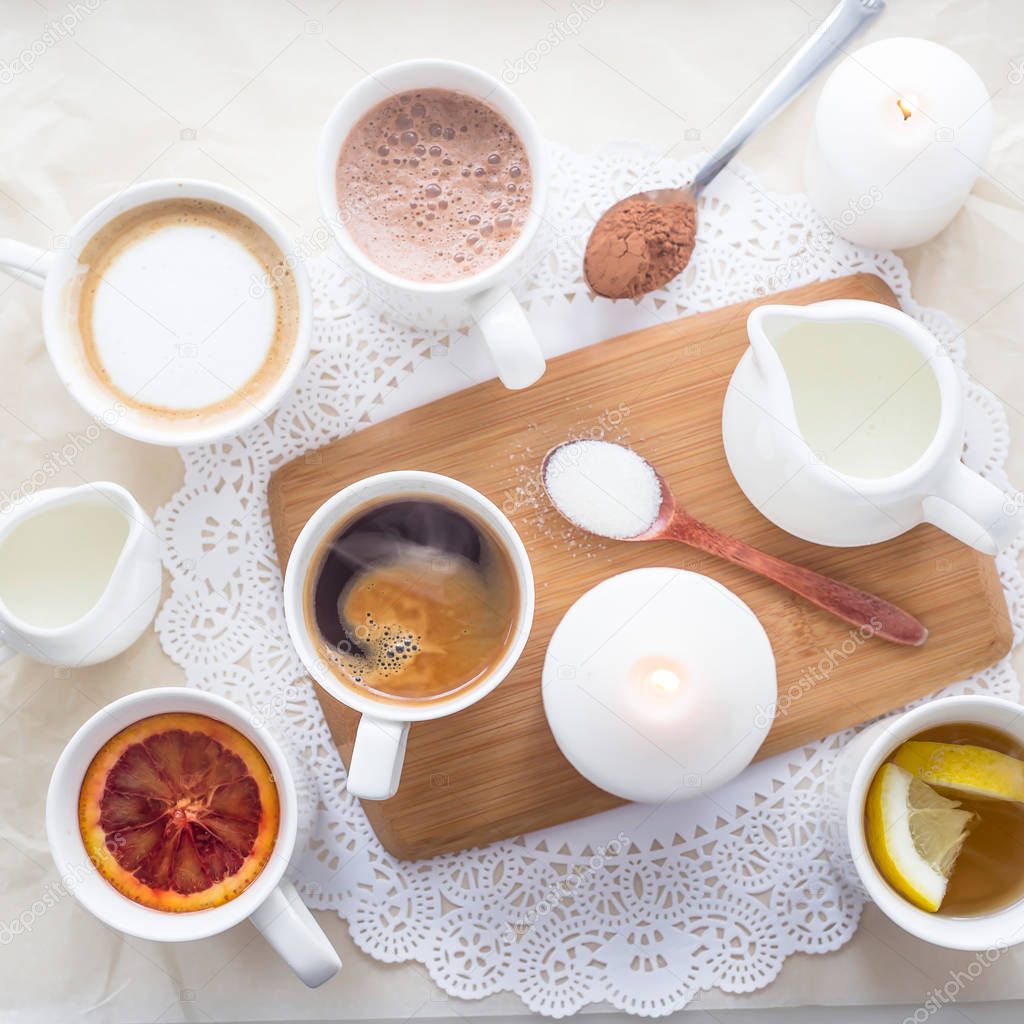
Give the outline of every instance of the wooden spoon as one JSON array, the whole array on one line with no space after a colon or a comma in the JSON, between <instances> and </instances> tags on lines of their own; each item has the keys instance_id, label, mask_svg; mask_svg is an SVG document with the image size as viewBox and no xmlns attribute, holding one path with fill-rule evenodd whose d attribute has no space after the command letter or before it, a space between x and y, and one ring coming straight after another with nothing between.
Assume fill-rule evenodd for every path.
<instances>
[{"instance_id":1,"label":"wooden spoon","mask_svg":"<svg viewBox=\"0 0 1024 1024\"><path fill-rule=\"evenodd\" d=\"M852 625L870 630L871 634L894 643L909 646L921 646L929 633L921 622L894 604L869 593L813 571L768 554L716 529L687 513L678 503L667 483L658 471L638 453L631 452L637 459L643 461L655 475L661 488L661 504L653 522L634 536L613 538L633 542L672 540L685 544L734 563L777 583ZM547 491L548 467L551 459L561 449L580 442L570 441L553 447L543 459L541 476ZM575 527L585 529L562 510L552 497L553 506Z\"/></svg>"}]
</instances>

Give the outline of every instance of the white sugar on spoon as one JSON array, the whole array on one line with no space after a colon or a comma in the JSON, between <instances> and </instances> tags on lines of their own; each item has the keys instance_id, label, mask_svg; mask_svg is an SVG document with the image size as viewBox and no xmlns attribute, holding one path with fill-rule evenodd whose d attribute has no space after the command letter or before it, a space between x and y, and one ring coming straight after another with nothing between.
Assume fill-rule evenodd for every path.
<instances>
[{"instance_id":1,"label":"white sugar on spoon","mask_svg":"<svg viewBox=\"0 0 1024 1024\"><path fill-rule=\"evenodd\" d=\"M583 530L612 539L633 538L645 532L655 523L661 505L662 491L658 475L648 462L630 448L604 441L585 439L565 443L552 450L543 465L543 483L552 501L563 516Z\"/></svg>"},{"instance_id":2,"label":"white sugar on spoon","mask_svg":"<svg viewBox=\"0 0 1024 1024\"><path fill-rule=\"evenodd\" d=\"M925 641L928 630L913 616L881 598L766 553L724 533L686 513L658 471L640 455L627 447L605 441L577 440L558 445L546 454L541 470L542 481L556 509L575 526L607 538L626 541L678 541L730 561L782 585L842 619L894 643L917 647Z\"/></svg>"}]
</instances>

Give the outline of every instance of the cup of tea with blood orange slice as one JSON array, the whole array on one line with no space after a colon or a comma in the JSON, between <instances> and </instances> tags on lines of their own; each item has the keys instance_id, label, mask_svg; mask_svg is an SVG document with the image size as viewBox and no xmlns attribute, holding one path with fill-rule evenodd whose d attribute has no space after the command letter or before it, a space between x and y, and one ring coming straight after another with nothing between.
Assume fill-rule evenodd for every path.
<instances>
[{"instance_id":1,"label":"cup of tea with blood orange slice","mask_svg":"<svg viewBox=\"0 0 1024 1024\"><path fill-rule=\"evenodd\" d=\"M137 937L160 941L187 941L211 936L249 918L306 985L316 988L342 967L337 953L284 874L293 851L297 828L297 793L287 758L269 731L228 700L207 692L173 687L141 691L119 699L90 718L71 739L55 766L47 797L46 818L49 846L64 883L86 909L115 929Z\"/></svg>"}]
</instances>

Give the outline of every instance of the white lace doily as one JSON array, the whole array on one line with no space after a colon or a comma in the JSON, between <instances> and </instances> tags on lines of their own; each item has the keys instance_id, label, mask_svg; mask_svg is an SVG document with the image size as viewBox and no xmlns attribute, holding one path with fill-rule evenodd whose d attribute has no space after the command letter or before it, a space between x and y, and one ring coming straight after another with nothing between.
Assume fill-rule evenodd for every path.
<instances>
[{"instance_id":1,"label":"white lace doily","mask_svg":"<svg viewBox=\"0 0 1024 1024\"><path fill-rule=\"evenodd\" d=\"M269 473L284 462L354 430L492 375L483 346L471 333L431 334L395 326L374 312L358 284L343 277L331 251L310 262L317 310L313 355L290 397L270 420L227 442L185 450L185 485L156 516L173 587L156 623L163 646L193 684L246 704L286 744L297 765L308 812L293 868L300 889L312 907L337 910L361 948L381 961L419 960L446 994L470 999L510 989L533 1011L560 1017L600 999L631 1013L654 1016L677 1010L703 987L744 993L769 984L792 952L825 953L845 944L857 927L863 899L830 842L821 782L850 731L757 765L708 799L655 809L633 806L488 847L417 863L398 862L383 850L345 786L345 773L313 692L287 637L266 496ZM703 200L697 257L680 280L636 305L593 298L581 280L581 248L597 213L628 192L690 181L698 161L664 161L651 151L621 145L587 157L554 146L552 191L542 257L517 289L549 356L623 331L825 278L866 270L887 280L905 309L926 324L963 367L965 340L946 316L915 304L904 266L893 254L866 252L832 235L803 197L767 194L742 166L725 173ZM969 379L967 462L1004 488L1008 432L1001 405ZM944 692L989 692L1017 698L1018 681L1007 660ZM1024 588L1014 550L998 561L1019 642L1024 614Z\"/></svg>"}]
</instances>

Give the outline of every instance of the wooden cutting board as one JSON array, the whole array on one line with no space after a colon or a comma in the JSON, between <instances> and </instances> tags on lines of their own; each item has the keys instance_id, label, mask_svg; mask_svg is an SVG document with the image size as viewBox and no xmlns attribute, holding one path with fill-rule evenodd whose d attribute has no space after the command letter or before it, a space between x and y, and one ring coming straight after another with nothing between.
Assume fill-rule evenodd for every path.
<instances>
[{"instance_id":1,"label":"wooden cutting board","mask_svg":"<svg viewBox=\"0 0 1024 1024\"><path fill-rule=\"evenodd\" d=\"M282 567L302 526L321 503L347 484L370 474L397 469L431 470L455 477L482 491L509 515L529 551L536 581L536 618L526 650L511 676L477 705L453 717L412 726L400 792L389 801L363 803L371 823L387 850L401 859L416 859L487 843L616 807L621 801L587 783L562 757L545 722L539 688L548 639L567 608L587 589L613 573L660 564L704 572L735 591L758 614L774 646L784 713L778 715L758 757L782 752L897 707L999 660L1011 648L1011 624L993 560L924 525L887 543L857 549L831 549L809 544L780 531L749 504L729 473L721 440L720 415L728 379L747 344L745 321L755 301L662 324L553 359L540 383L513 393L491 380L338 440L279 469L269 483L271 519ZM923 621L931 632L924 648L908 650L874 639L854 643L848 626L774 585L733 566L672 543L635 545L593 540L563 523L540 491L538 469L545 451L569 437L586 435L625 441L655 463L691 513L765 550L896 601ZM897 304L889 288L875 276L858 275L801 287L772 298L797 305L833 298L858 298ZM346 763L351 753L358 716L320 690L328 725Z\"/></svg>"}]
</instances>

